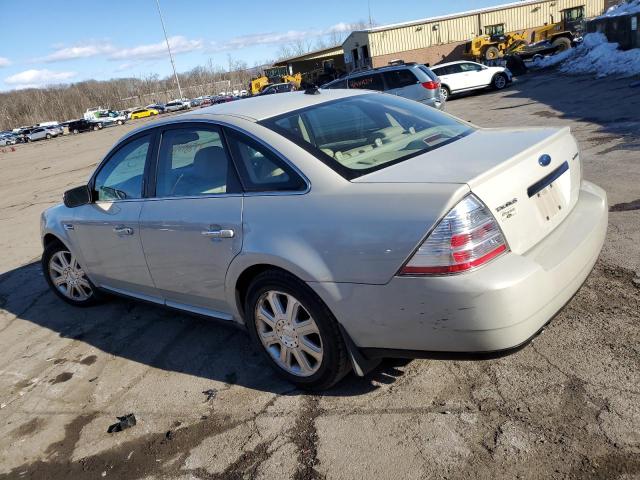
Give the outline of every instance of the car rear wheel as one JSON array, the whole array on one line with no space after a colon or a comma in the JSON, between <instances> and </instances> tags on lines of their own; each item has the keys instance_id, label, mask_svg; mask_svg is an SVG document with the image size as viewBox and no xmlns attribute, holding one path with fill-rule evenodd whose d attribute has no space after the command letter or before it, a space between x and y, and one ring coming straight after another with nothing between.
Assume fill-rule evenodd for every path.
<instances>
[{"instance_id":1,"label":"car rear wheel","mask_svg":"<svg viewBox=\"0 0 640 480\"><path fill-rule=\"evenodd\" d=\"M444 101L446 102L449 98L450 94L450 91L448 87L446 86L442 86L441 89L441 96L443 100Z\"/></svg>"},{"instance_id":2,"label":"car rear wheel","mask_svg":"<svg viewBox=\"0 0 640 480\"><path fill-rule=\"evenodd\" d=\"M50 139L51 137L51 135L50 134L46 134L46 139Z\"/></svg>"},{"instance_id":3,"label":"car rear wheel","mask_svg":"<svg viewBox=\"0 0 640 480\"><path fill-rule=\"evenodd\" d=\"M291 275L278 271L267 271L257 276L249 287L245 303L245 320L252 339L280 376L301 388L313 390L321 390L328 389L340 380L350 369L345 345L335 319L323 302L304 284Z\"/></svg>"},{"instance_id":4,"label":"car rear wheel","mask_svg":"<svg viewBox=\"0 0 640 480\"><path fill-rule=\"evenodd\" d=\"M492 84L493 86L496 90L500 90L505 88L507 84L507 79L505 75L500 73L497 73L493 78Z\"/></svg>"},{"instance_id":5,"label":"car rear wheel","mask_svg":"<svg viewBox=\"0 0 640 480\"><path fill-rule=\"evenodd\" d=\"M55 294L66 302L75 306L88 306L94 304L100 299L95 287L88 278L75 256L62 243L54 242L46 247L43 254L41 262L44 275L50 287Z\"/></svg>"}]
</instances>

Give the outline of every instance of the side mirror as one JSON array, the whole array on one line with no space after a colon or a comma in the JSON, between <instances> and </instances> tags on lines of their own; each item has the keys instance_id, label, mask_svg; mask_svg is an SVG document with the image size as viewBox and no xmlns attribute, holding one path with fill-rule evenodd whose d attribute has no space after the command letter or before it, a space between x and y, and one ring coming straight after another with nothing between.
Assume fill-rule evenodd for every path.
<instances>
[{"instance_id":1,"label":"side mirror","mask_svg":"<svg viewBox=\"0 0 640 480\"><path fill-rule=\"evenodd\" d=\"M82 186L78 187L68 190L64 193L63 200L65 206L69 208L74 208L83 205L91 203L91 195L89 189L87 185Z\"/></svg>"}]
</instances>

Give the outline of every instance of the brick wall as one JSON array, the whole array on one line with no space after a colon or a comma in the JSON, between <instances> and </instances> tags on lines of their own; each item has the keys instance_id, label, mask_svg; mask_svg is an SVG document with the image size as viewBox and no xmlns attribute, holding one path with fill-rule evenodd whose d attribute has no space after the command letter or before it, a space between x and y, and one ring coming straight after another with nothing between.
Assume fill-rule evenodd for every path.
<instances>
[{"instance_id":1,"label":"brick wall","mask_svg":"<svg viewBox=\"0 0 640 480\"><path fill-rule=\"evenodd\" d=\"M400 59L406 62L428 63L433 66L439 63L463 59L464 45L468 42L457 42L448 44L436 45L420 49L406 51L393 54L383 55L372 58L374 67L380 67L388 65L389 61Z\"/></svg>"}]
</instances>

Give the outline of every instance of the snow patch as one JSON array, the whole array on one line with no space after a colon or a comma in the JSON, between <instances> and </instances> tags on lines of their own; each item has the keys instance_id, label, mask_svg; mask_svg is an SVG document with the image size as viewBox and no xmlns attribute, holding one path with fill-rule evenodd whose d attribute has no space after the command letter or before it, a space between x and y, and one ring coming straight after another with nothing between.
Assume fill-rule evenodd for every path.
<instances>
[{"instance_id":1,"label":"snow patch","mask_svg":"<svg viewBox=\"0 0 640 480\"><path fill-rule=\"evenodd\" d=\"M618 17L616 16L631 14L640 13L640 0L631 0L611 7L602 15L596 18Z\"/></svg>"},{"instance_id":2,"label":"snow patch","mask_svg":"<svg viewBox=\"0 0 640 480\"><path fill-rule=\"evenodd\" d=\"M560 65L559 71L568 74L583 74L594 73L599 78L614 75L621 77L640 75L640 48L623 51L618 49L618 43L609 43L605 35L601 33L591 33L584 36L583 41L579 46L542 59L533 61L531 67L537 69ZM640 6L640 0L633 1Z\"/></svg>"}]
</instances>

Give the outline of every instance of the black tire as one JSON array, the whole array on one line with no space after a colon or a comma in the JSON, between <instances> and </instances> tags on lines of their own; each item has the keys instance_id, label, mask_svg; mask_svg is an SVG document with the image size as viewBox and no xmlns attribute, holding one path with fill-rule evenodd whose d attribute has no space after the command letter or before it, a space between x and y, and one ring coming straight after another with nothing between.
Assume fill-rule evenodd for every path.
<instances>
[{"instance_id":1,"label":"black tire","mask_svg":"<svg viewBox=\"0 0 640 480\"><path fill-rule=\"evenodd\" d=\"M500 55L500 53L499 49L495 46L490 46L485 49L484 54L484 58L487 60L492 60L497 59Z\"/></svg>"},{"instance_id":2,"label":"black tire","mask_svg":"<svg viewBox=\"0 0 640 480\"><path fill-rule=\"evenodd\" d=\"M441 95L443 99L445 102L449 100L451 95L451 94L450 90L448 86L442 85L441 88Z\"/></svg>"},{"instance_id":3,"label":"black tire","mask_svg":"<svg viewBox=\"0 0 640 480\"><path fill-rule=\"evenodd\" d=\"M73 132L74 136L75 135L79 134L79 130L78 129L74 129Z\"/></svg>"},{"instance_id":4,"label":"black tire","mask_svg":"<svg viewBox=\"0 0 640 480\"><path fill-rule=\"evenodd\" d=\"M99 129L98 125L95 125L93 128L94 131L98 131Z\"/></svg>"},{"instance_id":5,"label":"black tire","mask_svg":"<svg viewBox=\"0 0 640 480\"><path fill-rule=\"evenodd\" d=\"M336 320L325 304L321 300L308 286L293 276L285 272L273 270L269 270L260 274L254 278L248 289L244 304L246 325L252 340L279 376L302 389L318 391L330 388L343 378L351 370L346 348ZM290 373L276 363L263 345L258 336L255 315L256 306L262 295L271 290L276 290L294 296L314 320L319 330L322 343L323 356L317 371L312 375L304 377Z\"/></svg>"},{"instance_id":6,"label":"black tire","mask_svg":"<svg viewBox=\"0 0 640 480\"><path fill-rule=\"evenodd\" d=\"M505 89L508 83L508 79L505 74L500 73L498 73L493 77L492 82L492 87L496 90L500 90Z\"/></svg>"},{"instance_id":7,"label":"black tire","mask_svg":"<svg viewBox=\"0 0 640 480\"><path fill-rule=\"evenodd\" d=\"M50 139L51 137L51 135L50 134L46 134L46 139Z\"/></svg>"},{"instance_id":8,"label":"black tire","mask_svg":"<svg viewBox=\"0 0 640 480\"><path fill-rule=\"evenodd\" d=\"M122 120L118 120L117 123L119 125L123 125L124 122Z\"/></svg>"},{"instance_id":9,"label":"black tire","mask_svg":"<svg viewBox=\"0 0 640 480\"><path fill-rule=\"evenodd\" d=\"M554 39L552 43L552 46L556 48L555 52L558 53L569 49L572 47L572 43L570 39L566 37L559 37L555 39Z\"/></svg>"},{"instance_id":10,"label":"black tire","mask_svg":"<svg viewBox=\"0 0 640 480\"><path fill-rule=\"evenodd\" d=\"M67 303L79 307L87 307L98 303L103 300L104 296L100 293L89 279L85 277L91 288L91 295L85 300L75 300L66 296L54 285L50 267L50 263L53 256L57 253L63 251L69 252L69 249L65 245L57 241L49 244L44 251L41 260L41 267L45 278L52 291L60 298Z\"/></svg>"}]
</instances>

